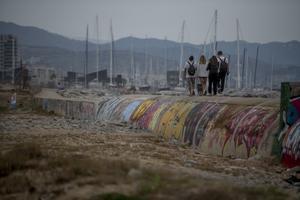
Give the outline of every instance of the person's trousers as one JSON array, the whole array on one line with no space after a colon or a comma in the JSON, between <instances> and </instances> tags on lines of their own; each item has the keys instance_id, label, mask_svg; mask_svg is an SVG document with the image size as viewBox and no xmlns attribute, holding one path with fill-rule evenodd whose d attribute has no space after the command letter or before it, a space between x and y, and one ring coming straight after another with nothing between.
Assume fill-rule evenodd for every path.
<instances>
[{"instance_id":1,"label":"person's trousers","mask_svg":"<svg viewBox=\"0 0 300 200\"><path fill-rule=\"evenodd\" d=\"M207 77L199 77L200 83L201 84L200 93L202 93L204 95L206 91L207 79Z\"/></svg>"},{"instance_id":2,"label":"person's trousers","mask_svg":"<svg viewBox=\"0 0 300 200\"><path fill-rule=\"evenodd\" d=\"M210 93L212 93L212 89L213 87L213 92L215 96L217 94L218 80L218 74L216 73L211 73L208 78L209 78L208 93L212 94Z\"/></svg>"},{"instance_id":3,"label":"person's trousers","mask_svg":"<svg viewBox=\"0 0 300 200\"><path fill-rule=\"evenodd\" d=\"M220 86L219 85L220 92L223 92L225 83L226 72L219 72L219 76Z\"/></svg>"}]
</instances>

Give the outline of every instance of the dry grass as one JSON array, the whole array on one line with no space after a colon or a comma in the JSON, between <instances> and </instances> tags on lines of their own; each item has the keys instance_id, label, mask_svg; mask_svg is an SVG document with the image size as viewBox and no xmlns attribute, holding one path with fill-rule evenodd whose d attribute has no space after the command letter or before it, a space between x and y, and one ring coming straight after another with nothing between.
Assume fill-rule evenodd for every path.
<instances>
[{"instance_id":1,"label":"dry grass","mask_svg":"<svg viewBox=\"0 0 300 200\"><path fill-rule=\"evenodd\" d=\"M29 199L50 193L55 198L68 195L71 191L65 190L66 186L74 185L73 187L83 188L87 186L95 187L100 189L106 187L113 186L115 192L107 191L100 191L96 194L85 194L77 199L104 200L136 200L159 199L221 199L225 200L238 199L264 199L271 200L292 199L292 197L276 188L270 187L241 187L231 185L225 182L201 179L200 177L192 177L164 169L151 168L141 166L138 161L107 158L91 158L86 156L60 150L51 150L43 149L44 146L33 143L25 143L14 146L10 151L3 152L0 157L0 200L13 195L17 195L16 199L24 199L24 194L29 195ZM125 192L119 188L126 185L134 189ZM135 171L135 175L130 175L131 170Z\"/></svg>"},{"instance_id":2,"label":"dry grass","mask_svg":"<svg viewBox=\"0 0 300 200\"><path fill-rule=\"evenodd\" d=\"M39 145L32 143L24 143L26 144L21 144L17 145L11 150L5 153L0 155L0 177L7 176L13 172L15 171L33 167L31 162L30 164L31 159L32 160L38 160L42 158L42 153Z\"/></svg>"}]
</instances>

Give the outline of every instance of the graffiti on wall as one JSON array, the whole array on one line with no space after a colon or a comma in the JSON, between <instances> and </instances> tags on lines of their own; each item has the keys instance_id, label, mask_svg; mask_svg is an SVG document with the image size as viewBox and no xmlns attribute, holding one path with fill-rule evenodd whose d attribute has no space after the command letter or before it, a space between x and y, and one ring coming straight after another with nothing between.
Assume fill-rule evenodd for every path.
<instances>
[{"instance_id":1,"label":"graffiti on wall","mask_svg":"<svg viewBox=\"0 0 300 200\"><path fill-rule=\"evenodd\" d=\"M55 100L44 101L43 105L49 109L54 109L68 116L75 116L81 119L92 118L96 118L96 120L106 120L123 121L132 123L141 128L150 130L154 133L168 139L174 139L200 149L204 152L222 155L240 155L240 157L247 157L255 155L259 150L269 134L270 130L277 126L276 122L278 114L278 110L273 108L268 108L262 107L199 101L191 101L184 97L156 96L120 96L103 98L100 102L63 101ZM297 149L294 142L287 138L286 144L290 145L293 152ZM298 105L294 100L293 104ZM294 129L289 129L294 133Z\"/></svg>"},{"instance_id":2,"label":"graffiti on wall","mask_svg":"<svg viewBox=\"0 0 300 200\"><path fill-rule=\"evenodd\" d=\"M277 116L277 112L272 111L268 109L260 108L245 108L245 109L235 114L230 120L226 126L227 129L226 136L223 147L223 151L228 141L232 139L235 149L244 144L247 153L247 157L250 157L250 153L256 154L259 148L262 143L262 139L270 132L270 128L274 127L276 123Z\"/></svg>"},{"instance_id":3,"label":"graffiti on wall","mask_svg":"<svg viewBox=\"0 0 300 200\"><path fill-rule=\"evenodd\" d=\"M281 131L278 139L281 143L282 151L282 161L285 166L289 167L300 166L300 83L282 83L281 92Z\"/></svg>"},{"instance_id":4,"label":"graffiti on wall","mask_svg":"<svg viewBox=\"0 0 300 200\"><path fill-rule=\"evenodd\" d=\"M189 144L190 145L199 146L200 142L204 136L204 133L208 126L208 122L213 119L220 110L221 109L221 105L220 104L212 103L200 103L194 107L189 113L185 121L184 128L184 142Z\"/></svg>"}]
</instances>

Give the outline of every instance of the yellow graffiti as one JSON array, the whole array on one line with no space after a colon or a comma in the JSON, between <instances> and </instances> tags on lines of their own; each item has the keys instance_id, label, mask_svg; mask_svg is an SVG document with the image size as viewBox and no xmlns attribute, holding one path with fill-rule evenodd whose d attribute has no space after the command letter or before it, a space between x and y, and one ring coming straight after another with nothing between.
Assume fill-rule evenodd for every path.
<instances>
[{"instance_id":1,"label":"yellow graffiti","mask_svg":"<svg viewBox=\"0 0 300 200\"><path fill-rule=\"evenodd\" d=\"M183 129L186 118L191 109L196 105L195 103L185 102L176 102L166 111L160 121L159 132L160 133L166 138L171 138L173 137L179 140L182 136Z\"/></svg>"},{"instance_id":2,"label":"yellow graffiti","mask_svg":"<svg viewBox=\"0 0 300 200\"><path fill-rule=\"evenodd\" d=\"M148 100L146 100L139 106L138 107L134 112L131 117L131 121L135 122L136 121L140 119L149 108L152 105L156 102L156 100L150 99Z\"/></svg>"},{"instance_id":3,"label":"yellow graffiti","mask_svg":"<svg viewBox=\"0 0 300 200\"><path fill-rule=\"evenodd\" d=\"M162 104L154 113L152 118L149 124L149 127L148 128L156 133L156 131L153 131L157 129L160 122L160 117L164 111L169 105L170 104Z\"/></svg>"}]
</instances>

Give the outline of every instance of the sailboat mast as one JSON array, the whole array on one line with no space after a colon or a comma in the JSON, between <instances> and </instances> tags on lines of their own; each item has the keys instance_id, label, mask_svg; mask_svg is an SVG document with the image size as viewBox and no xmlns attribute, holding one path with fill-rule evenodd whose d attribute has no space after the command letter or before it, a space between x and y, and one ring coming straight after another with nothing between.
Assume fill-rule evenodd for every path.
<instances>
[{"instance_id":1,"label":"sailboat mast","mask_svg":"<svg viewBox=\"0 0 300 200\"><path fill-rule=\"evenodd\" d=\"M218 13L216 9L215 12L214 17L215 15L214 20L215 18L214 28L214 43L213 52L214 50L213 54L216 55L217 53L217 23Z\"/></svg>"},{"instance_id":2,"label":"sailboat mast","mask_svg":"<svg viewBox=\"0 0 300 200\"><path fill-rule=\"evenodd\" d=\"M149 72L149 75L148 76L150 77L150 81L149 82L153 81L152 76L153 78L153 67L152 60L152 56L150 56ZM150 83L149 84L150 86L154 86Z\"/></svg>"},{"instance_id":3,"label":"sailboat mast","mask_svg":"<svg viewBox=\"0 0 300 200\"><path fill-rule=\"evenodd\" d=\"M256 76L258 64L258 60L259 50L259 46L257 46L256 57L255 67L254 72L254 83L253 87L256 88Z\"/></svg>"},{"instance_id":4,"label":"sailboat mast","mask_svg":"<svg viewBox=\"0 0 300 200\"><path fill-rule=\"evenodd\" d=\"M99 23L98 14L96 17L96 26L97 42L96 56L97 74L96 72L97 76L97 82L99 87Z\"/></svg>"},{"instance_id":5,"label":"sailboat mast","mask_svg":"<svg viewBox=\"0 0 300 200\"><path fill-rule=\"evenodd\" d=\"M145 41L145 69L146 67L145 73L146 71L144 83L147 84L148 84L148 77L149 71L148 64L147 60L148 62L148 54L147 49L148 51L147 47L148 49L147 44L147 36L146 34Z\"/></svg>"},{"instance_id":6,"label":"sailboat mast","mask_svg":"<svg viewBox=\"0 0 300 200\"><path fill-rule=\"evenodd\" d=\"M181 48L180 55L180 63L178 67L179 75L179 80L182 81L182 76L181 71L182 71L181 69L183 65L183 50L184 36L185 20L184 20L182 25L181 34L181 46L180 50ZM179 84L181 84L180 81Z\"/></svg>"},{"instance_id":7,"label":"sailboat mast","mask_svg":"<svg viewBox=\"0 0 300 200\"><path fill-rule=\"evenodd\" d=\"M167 60L168 55L167 42L167 37L166 35L164 41L165 39L165 49L164 56L165 54L164 59L164 63L165 73L166 75L168 70L167 67L167 63L168 65Z\"/></svg>"},{"instance_id":8,"label":"sailboat mast","mask_svg":"<svg viewBox=\"0 0 300 200\"><path fill-rule=\"evenodd\" d=\"M110 85L114 84L113 83L113 40L114 42L113 34L112 19L110 21L110 28L111 38L111 42L110 57Z\"/></svg>"},{"instance_id":9,"label":"sailboat mast","mask_svg":"<svg viewBox=\"0 0 300 200\"><path fill-rule=\"evenodd\" d=\"M88 26L87 24L86 37L86 42L85 57L85 61L84 76L84 87L87 88L88 86L87 81L88 65Z\"/></svg>"},{"instance_id":10,"label":"sailboat mast","mask_svg":"<svg viewBox=\"0 0 300 200\"><path fill-rule=\"evenodd\" d=\"M273 77L274 63L274 57L272 54L271 67L271 81L270 85L271 83L270 88L272 92L273 89Z\"/></svg>"},{"instance_id":11,"label":"sailboat mast","mask_svg":"<svg viewBox=\"0 0 300 200\"><path fill-rule=\"evenodd\" d=\"M130 74L131 84L134 85L135 85L135 75L134 64L133 49L133 38L131 37L130 51L131 61L131 65L130 69L131 73Z\"/></svg>"},{"instance_id":12,"label":"sailboat mast","mask_svg":"<svg viewBox=\"0 0 300 200\"><path fill-rule=\"evenodd\" d=\"M243 57L242 72L241 85L243 89L245 86L244 84L245 80L244 82L245 76L245 68L246 54L247 50L248 49L244 48L243 53Z\"/></svg>"},{"instance_id":13,"label":"sailboat mast","mask_svg":"<svg viewBox=\"0 0 300 200\"><path fill-rule=\"evenodd\" d=\"M248 53L247 51L246 55L245 70L246 68L245 74L246 74L245 78L246 80L245 79L246 87L247 88L249 88L249 81L250 77L249 70L249 60Z\"/></svg>"},{"instance_id":14,"label":"sailboat mast","mask_svg":"<svg viewBox=\"0 0 300 200\"><path fill-rule=\"evenodd\" d=\"M15 39L16 38L12 37L12 83L14 86L15 82L15 48L16 50L15 45Z\"/></svg>"},{"instance_id":15,"label":"sailboat mast","mask_svg":"<svg viewBox=\"0 0 300 200\"><path fill-rule=\"evenodd\" d=\"M240 49L239 42L239 21L240 20L236 19L236 23L237 39L237 86L236 84L237 89L240 89L240 82L241 84L240 79L240 51L239 47Z\"/></svg>"}]
</instances>

